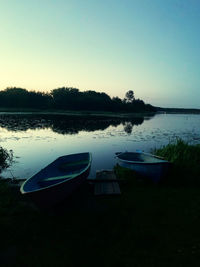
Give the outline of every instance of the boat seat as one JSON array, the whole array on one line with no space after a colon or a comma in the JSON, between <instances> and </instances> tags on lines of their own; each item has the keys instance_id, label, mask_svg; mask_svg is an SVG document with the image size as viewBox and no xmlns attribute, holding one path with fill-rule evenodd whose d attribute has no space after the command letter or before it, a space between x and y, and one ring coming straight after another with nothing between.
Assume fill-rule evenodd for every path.
<instances>
[{"instance_id":1,"label":"boat seat","mask_svg":"<svg viewBox=\"0 0 200 267\"><path fill-rule=\"evenodd\" d=\"M43 186L47 186L52 184L61 182L63 180L69 179L74 177L78 174L68 174L70 175L61 176L51 177L45 178L39 181L38 182L39 185Z\"/></svg>"},{"instance_id":2,"label":"boat seat","mask_svg":"<svg viewBox=\"0 0 200 267\"><path fill-rule=\"evenodd\" d=\"M59 176L46 178L40 181L52 181L66 179L72 178L76 176L76 174L68 174L70 175Z\"/></svg>"}]
</instances>

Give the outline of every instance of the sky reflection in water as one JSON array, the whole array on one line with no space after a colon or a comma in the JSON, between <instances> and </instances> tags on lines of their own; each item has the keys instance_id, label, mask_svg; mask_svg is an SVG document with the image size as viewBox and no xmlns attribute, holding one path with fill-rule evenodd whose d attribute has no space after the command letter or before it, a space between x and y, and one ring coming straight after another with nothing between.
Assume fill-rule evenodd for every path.
<instances>
[{"instance_id":1,"label":"sky reflection in water","mask_svg":"<svg viewBox=\"0 0 200 267\"><path fill-rule=\"evenodd\" d=\"M1 146L8 149L12 149L16 158L16 163L7 171L2 174L6 177L28 178L37 172L58 157L67 154L82 152L92 152L93 159L90 177L94 177L96 170L103 169L111 169L115 164L115 152L122 151L133 151L140 149L149 152L154 149L173 141L179 137L191 143L200 143L200 115L161 114L150 118L142 118L130 120L96 119L91 119L87 120L82 118L70 119L63 116L39 116L35 117L27 116L0 116L0 136Z\"/></svg>"}]
</instances>

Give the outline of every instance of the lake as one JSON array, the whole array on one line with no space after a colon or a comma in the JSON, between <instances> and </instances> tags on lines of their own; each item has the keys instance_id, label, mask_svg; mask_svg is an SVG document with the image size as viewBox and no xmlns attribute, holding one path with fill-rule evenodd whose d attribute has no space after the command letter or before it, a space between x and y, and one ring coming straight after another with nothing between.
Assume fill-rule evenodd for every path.
<instances>
[{"instance_id":1,"label":"lake","mask_svg":"<svg viewBox=\"0 0 200 267\"><path fill-rule=\"evenodd\" d=\"M15 163L6 171L2 173L3 177L29 178L45 166L60 156L73 153L84 152L92 152L93 159L90 177L94 177L96 170L105 169L111 169L116 163L115 156L115 152L124 151L134 151L138 149L149 152L153 149L158 148L168 143L176 140L176 138L180 138L192 144L200 143L200 115L182 114L157 114L151 117L141 117L130 119L120 119L97 117L77 117L79 116L71 117L64 115L14 114L0 113L0 145L4 148L13 150L15 158Z\"/></svg>"}]
</instances>

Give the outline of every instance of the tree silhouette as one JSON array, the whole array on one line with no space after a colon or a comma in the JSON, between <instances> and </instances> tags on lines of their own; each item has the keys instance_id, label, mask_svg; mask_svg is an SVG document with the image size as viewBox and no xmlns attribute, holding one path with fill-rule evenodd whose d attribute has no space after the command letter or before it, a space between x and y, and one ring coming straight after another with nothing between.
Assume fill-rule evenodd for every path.
<instances>
[{"instance_id":1,"label":"tree silhouette","mask_svg":"<svg viewBox=\"0 0 200 267\"><path fill-rule=\"evenodd\" d=\"M127 103L131 103L135 100L134 93L132 90L130 90L126 92L125 97L125 102Z\"/></svg>"},{"instance_id":2,"label":"tree silhouette","mask_svg":"<svg viewBox=\"0 0 200 267\"><path fill-rule=\"evenodd\" d=\"M11 87L4 90L0 91L0 107L13 108L23 108L52 109L75 110L105 111L126 112L135 112L152 111L156 111L156 108L150 105L145 104L142 100L138 99L136 100L134 96L134 92L131 90L127 91L124 100L123 100L118 97L113 97L111 100L110 96L103 92L98 92L90 90L82 92L79 91L79 89L70 87L63 87L54 89L49 93L40 92L34 91L29 91L23 88Z\"/></svg>"}]
</instances>

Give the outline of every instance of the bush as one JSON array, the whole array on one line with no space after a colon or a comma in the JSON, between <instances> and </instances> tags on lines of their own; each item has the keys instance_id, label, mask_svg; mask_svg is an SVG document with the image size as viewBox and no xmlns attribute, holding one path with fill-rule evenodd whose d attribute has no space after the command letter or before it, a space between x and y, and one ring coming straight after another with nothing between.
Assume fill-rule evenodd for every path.
<instances>
[{"instance_id":1,"label":"bush","mask_svg":"<svg viewBox=\"0 0 200 267\"><path fill-rule=\"evenodd\" d=\"M0 172L3 172L1 171L9 167L13 162L13 151L11 150L9 151L5 149L0 146Z\"/></svg>"}]
</instances>

